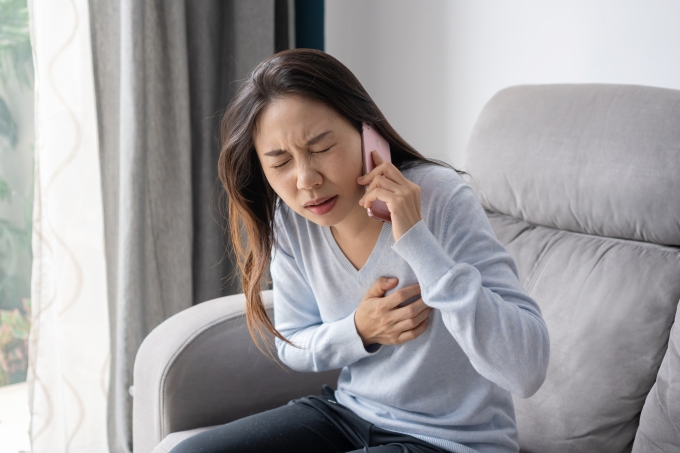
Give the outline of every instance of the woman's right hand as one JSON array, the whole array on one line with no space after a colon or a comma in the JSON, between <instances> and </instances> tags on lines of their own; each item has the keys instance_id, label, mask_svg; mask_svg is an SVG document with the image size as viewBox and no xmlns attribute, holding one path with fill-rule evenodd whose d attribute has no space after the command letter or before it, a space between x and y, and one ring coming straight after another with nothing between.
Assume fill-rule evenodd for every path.
<instances>
[{"instance_id":1,"label":"woman's right hand","mask_svg":"<svg viewBox=\"0 0 680 453\"><path fill-rule=\"evenodd\" d=\"M387 296L384 295L386 291L395 287L398 282L397 278L380 277L368 290L355 313L355 324L357 331L363 342L364 346L377 343L385 345L401 344L414 339L424 333L427 328L432 308L427 306L421 298L410 304L401 308L397 306L407 300L420 294L420 288L418 284L402 288Z\"/></svg>"}]
</instances>

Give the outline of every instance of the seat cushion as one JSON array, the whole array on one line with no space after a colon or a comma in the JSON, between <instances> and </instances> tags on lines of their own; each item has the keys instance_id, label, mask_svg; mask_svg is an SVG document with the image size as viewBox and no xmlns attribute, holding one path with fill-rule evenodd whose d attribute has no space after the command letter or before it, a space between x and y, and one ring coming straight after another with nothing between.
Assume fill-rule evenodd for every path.
<instances>
[{"instance_id":1,"label":"seat cushion","mask_svg":"<svg viewBox=\"0 0 680 453\"><path fill-rule=\"evenodd\" d=\"M528 294L538 302L549 330L551 345L550 362L545 383L532 398L514 400L521 448L528 452L615 452L630 451L646 396L651 389L665 353L680 294L680 249L629 240L607 238L537 226L502 214L486 212L498 238L507 247L517 263L520 280Z\"/></svg>"},{"instance_id":2,"label":"seat cushion","mask_svg":"<svg viewBox=\"0 0 680 453\"><path fill-rule=\"evenodd\" d=\"M680 312L678 310L671 333L668 349L662 363L655 383L647 398L641 415L639 427L633 448L633 453L651 453L680 452Z\"/></svg>"},{"instance_id":3,"label":"seat cushion","mask_svg":"<svg viewBox=\"0 0 680 453\"><path fill-rule=\"evenodd\" d=\"M177 432L172 433L165 437L159 445L155 447L152 453L168 453L178 444L184 440L197 434L204 431L205 431L221 425L217 425L215 426L203 427L190 430L183 431Z\"/></svg>"}]
</instances>

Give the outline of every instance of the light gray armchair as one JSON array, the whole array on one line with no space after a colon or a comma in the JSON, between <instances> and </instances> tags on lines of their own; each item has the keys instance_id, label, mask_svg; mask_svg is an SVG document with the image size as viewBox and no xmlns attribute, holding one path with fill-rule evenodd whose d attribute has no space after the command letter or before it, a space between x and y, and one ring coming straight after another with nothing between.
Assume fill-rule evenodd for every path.
<instances>
[{"instance_id":1,"label":"light gray armchair","mask_svg":"<svg viewBox=\"0 0 680 453\"><path fill-rule=\"evenodd\" d=\"M283 368L261 353L251 341L245 321L245 297L241 294L212 300L195 306L168 319L151 332L144 341L137 354L134 371L133 425L133 453L165 452L185 438L207 427L217 425L285 404L292 399L311 394L320 394L323 383L335 385L340 370L321 373L301 373ZM269 315L273 316L271 291L265 291L264 299Z\"/></svg>"},{"instance_id":2,"label":"light gray armchair","mask_svg":"<svg viewBox=\"0 0 680 453\"><path fill-rule=\"evenodd\" d=\"M547 378L541 389L529 399L514 398L521 448L527 452L647 452L680 451L680 327L674 326L680 293L680 91L638 86L604 85L518 86L501 91L488 103L479 118L467 149L465 167L498 237L514 257L523 287L539 303L551 335L551 357ZM334 385L338 372L314 374L283 371L258 352L249 339L243 316L244 298L240 295L203 303L170 318L151 333L140 348L135 365L134 453L165 452L195 429L218 424L283 404L293 397L319 392L322 382Z\"/></svg>"}]
</instances>

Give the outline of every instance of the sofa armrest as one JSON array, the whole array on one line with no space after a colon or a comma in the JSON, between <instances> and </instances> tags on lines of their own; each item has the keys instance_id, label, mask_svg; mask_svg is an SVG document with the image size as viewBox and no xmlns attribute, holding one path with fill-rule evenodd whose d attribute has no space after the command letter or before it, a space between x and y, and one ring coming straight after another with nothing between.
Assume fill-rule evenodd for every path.
<instances>
[{"instance_id":1,"label":"sofa armrest","mask_svg":"<svg viewBox=\"0 0 680 453\"><path fill-rule=\"evenodd\" d=\"M249 335L245 319L245 296L241 294L212 300L189 308L164 321L145 338L137 354L134 367L133 428L134 453L149 453L167 434L205 426L218 425L285 404L292 399L311 394L320 394L323 382L335 386L340 370L318 373L300 373L281 366L262 354L254 345ZM264 291L263 297L270 316L272 315L272 292Z\"/></svg>"}]
</instances>

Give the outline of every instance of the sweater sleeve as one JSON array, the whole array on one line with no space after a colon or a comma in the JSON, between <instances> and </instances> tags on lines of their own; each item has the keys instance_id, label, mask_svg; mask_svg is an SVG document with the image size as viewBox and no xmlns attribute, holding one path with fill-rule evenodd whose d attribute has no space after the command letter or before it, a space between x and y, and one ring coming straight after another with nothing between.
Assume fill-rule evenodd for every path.
<instances>
[{"instance_id":1,"label":"sweater sleeve","mask_svg":"<svg viewBox=\"0 0 680 453\"><path fill-rule=\"evenodd\" d=\"M549 358L549 340L547 328L537 303L526 294L520 283L514 260L497 238L480 203L470 186L461 186L450 201L443 215L441 241L437 239L422 220L412 227L393 245L393 249L409 263L420 283L423 300L427 305L440 310L446 327L467 355L475 369L483 376L503 388L523 398L533 395L540 387L545 379Z\"/></svg>"},{"instance_id":2,"label":"sweater sleeve","mask_svg":"<svg viewBox=\"0 0 680 453\"><path fill-rule=\"evenodd\" d=\"M346 317L332 322L322 322L315 297L289 248L286 240L282 237L278 239L270 269L273 283L275 326L280 333L295 345L291 346L276 337L275 341L279 359L295 371L321 371L342 368L356 362L377 352L380 348L370 346L366 348L357 332L354 320L355 311Z\"/></svg>"}]
</instances>

